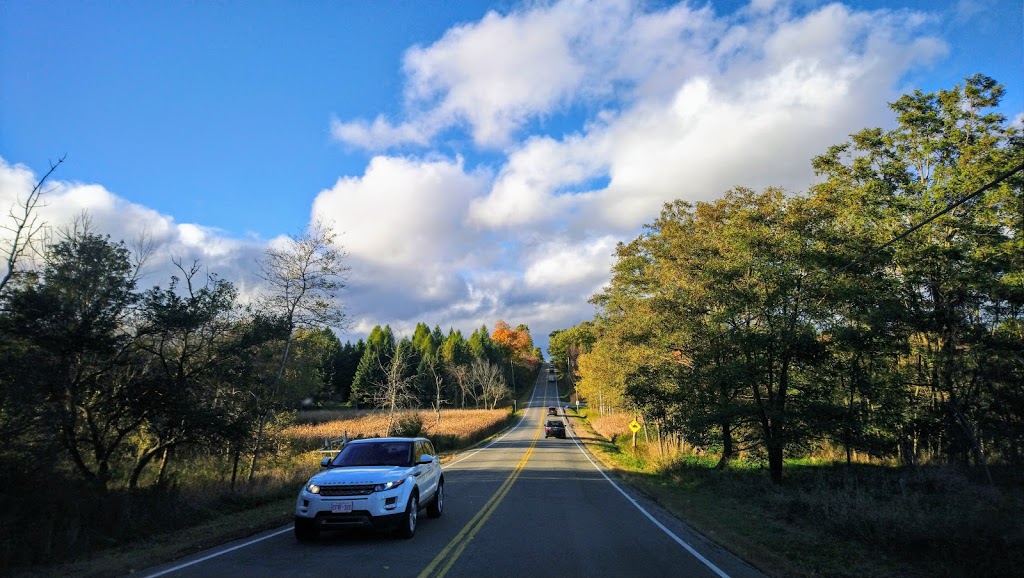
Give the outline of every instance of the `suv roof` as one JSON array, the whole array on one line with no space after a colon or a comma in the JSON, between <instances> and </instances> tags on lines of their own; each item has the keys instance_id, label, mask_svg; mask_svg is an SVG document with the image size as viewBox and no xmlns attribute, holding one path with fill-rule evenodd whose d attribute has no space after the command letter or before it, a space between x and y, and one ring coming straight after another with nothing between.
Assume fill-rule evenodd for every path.
<instances>
[{"instance_id":1,"label":"suv roof","mask_svg":"<svg viewBox=\"0 0 1024 578\"><path fill-rule=\"evenodd\" d=\"M423 437L396 437L391 437L361 438L349 440L348 444L367 443L387 442L406 441L431 441L427 438Z\"/></svg>"}]
</instances>

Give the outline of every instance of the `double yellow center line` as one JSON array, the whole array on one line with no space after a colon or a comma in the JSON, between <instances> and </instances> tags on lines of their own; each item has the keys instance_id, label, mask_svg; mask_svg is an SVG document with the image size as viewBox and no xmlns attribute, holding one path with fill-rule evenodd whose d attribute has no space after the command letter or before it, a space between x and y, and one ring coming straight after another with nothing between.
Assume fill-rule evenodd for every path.
<instances>
[{"instance_id":1,"label":"double yellow center line","mask_svg":"<svg viewBox=\"0 0 1024 578\"><path fill-rule=\"evenodd\" d=\"M508 493L530 458L539 438L541 429L539 426L531 443L523 457L503 484L478 513L472 518L423 571L419 574L417 578L441 578L446 575L476 534Z\"/></svg>"}]
</instances>

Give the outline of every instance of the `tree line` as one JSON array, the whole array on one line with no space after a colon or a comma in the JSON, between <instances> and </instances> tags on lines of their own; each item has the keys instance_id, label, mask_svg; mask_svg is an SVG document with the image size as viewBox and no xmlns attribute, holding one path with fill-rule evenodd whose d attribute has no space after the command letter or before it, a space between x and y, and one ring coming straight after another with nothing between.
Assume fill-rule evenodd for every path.
<instances>
[{"instance_id":1,"label":"tree line","mask_svg":"<svg viewBox=\"0 0 1024 578\"><path fill-rule=\"evenodd\" d=\"M397 338L389 325L374 327L366 339L339 345L332 359L337 378L331 387L324 390L322 401L326 403L341 403L358 408L372 407L390 410L409 408L432 408L437 412L443 407L470 408L493 408L512 399L535 379L542 353L534 347L528 326L521 324L514 328L502 320L498 320L492 333L483 324L466 338L461 331L451 328L445 334L437 324L432 330L426 323L418 322L411 336Z\"/></svg>"},{"instance_id":2,"label":"tree line","mask_svg":"<svg viewBox=\"0 0 1024 578\"><path fill-rule=\"evenodd\" d=\"M234 284L206 271L198 262L173 261L177 271L166 286L140 290L141 270L153 252L142 242L133 248L96 231L85 214L57 233L55 241L41 249L40 267L10 268L0 296L0 434L5 440L0 452L5 471L32 475L32 468L58 471L101 492L113 487L136 488L146 476L160 486L170 463L182 452L212 452L230 455L231 487L242 477L253 478L268 444L267 432L280 414L310 395L318 380L317 324L344 323L344 316L335 298L347 271L331 230L320 223L268 252L260 262L260 274L269 289L257 302L243 303ZM10 254L26 254L26 246L13 244Z\"/></svg>"},{"instance_id":3,"label":"tree line","mask_svg":"<svg viewBox=\"0 0 1024 578\"><path fill-rule=\"evenodd\" d=\"M812 160L819 181L800 195L769 187L759 192L738 186L712 202L671 201L635 240L618 245L610 283L590 301L598 308L594 320L551 334L551 357L597 411L628 411L643 417L660 435L720 455L719 468L742 453L767 461L773 482L782 480L784 458L806 455L823 446L842 448L848 462L858 455L912 465L928 459L971 464L987 474L993 462L1020 465L1024 456L1024 142L1018 129L995 111L1005 91L993 79L976 74L949 90L908 93L889 105L895 116L895 129L865 128Z\"/></svg>"},{"instance_id":4,"label":"tree line","mask_svg":"<svg viewBox=\"0 0 1024 578\"><path fill-rule=\"evenodd\" d=\"M418 324L412 336L397 339L389 326L374 328L365 341L341 343L330 326L343 327L347 321L336 297L348 271L331 229L319 223L282 246L271 246L257 265L266 291L254 300L242 300L234 284L206 271L199 263L173 262L177 272L166 286L140 290L141 270L152 254L143 241L130 246L96 231L85 214L57 233L56 241L42 249L40 267L10 268L0 292L0 434L5 440L0 452L5 471L22 472L25 463L58 470L102 493L111 488L161 487L174 460L206 455L226 456L231 488L255 477L261 458L276 451L274 432L287 423L290 410L325 405L386 409L391 415L405 408L498 407L535 378L540 356L525 325L514 328L499 319L492 335L484 325L465 338L461 331ZM10 254L27 255L28 246L13 244Z\"/></svg>"}]
</instances>

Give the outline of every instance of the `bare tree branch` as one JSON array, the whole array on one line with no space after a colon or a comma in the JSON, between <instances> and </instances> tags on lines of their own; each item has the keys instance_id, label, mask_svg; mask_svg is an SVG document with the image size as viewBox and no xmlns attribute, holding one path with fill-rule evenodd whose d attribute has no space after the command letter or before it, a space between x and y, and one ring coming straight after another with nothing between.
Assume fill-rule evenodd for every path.
<instances>
[{"instance_id":1,"label":"bare tree branch","mask_svg":"<svg viewBox=\"0 0 1024 578\"><path fill-rule=\"evenodd\" d=\"M46 223L40 220L37 210L44 194L50 192L43 189L44 184L48 177L64 162L66 154L55 163L51 162L49 171L40 178L28 196L24 201L18 200L16 207L12 206L9 210L8 216L13 224L0 226L4 230L14 234L8 249L5 253L7 270L0 280L0 296L14 274L18 259L22 257L33 248L33 242L44 227Z\"/></svg>"}]
</instances>

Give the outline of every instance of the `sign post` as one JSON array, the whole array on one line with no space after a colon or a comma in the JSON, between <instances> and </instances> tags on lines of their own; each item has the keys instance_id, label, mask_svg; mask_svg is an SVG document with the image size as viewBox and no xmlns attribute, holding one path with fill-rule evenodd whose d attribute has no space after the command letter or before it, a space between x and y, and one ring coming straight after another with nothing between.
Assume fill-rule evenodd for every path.
<instances>
[{"instance_id":1,"label":"sign post","mask_svg":"<svg viewBox=\"0 0 1024 578\"><path fill-rule=\"evenodd\" d=\"M639 423L634 419L628 426L632 433L633 434L632 445L635 450L636 447L636 436L641 427Z\"/></svg>"}]
</instances>

